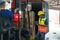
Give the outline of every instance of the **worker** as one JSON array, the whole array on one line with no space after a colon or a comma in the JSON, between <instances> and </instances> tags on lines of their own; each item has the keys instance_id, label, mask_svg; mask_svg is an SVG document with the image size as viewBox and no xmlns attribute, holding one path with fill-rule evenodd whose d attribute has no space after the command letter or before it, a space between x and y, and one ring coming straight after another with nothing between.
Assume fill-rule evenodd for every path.
<instances>
[{"instance_id":1,"label":"worker","mask_svg":"<svg viewBox=\"0 0 60 40\"><path fill-rule=\"evenodd\" d=\"M17 28L18 24L19 16L18 18L19 15L17 11L18 11L18 9L17 7L14 11L14 13L13 17L14 23Z\"/></svg>"},{"instance_id":2,"label":"worker","mask_svg":"<svg viewBox=\"0 0 60 40\"><path fill-rule=\"evenodd\" d=\"M29 28L30 32L30 40L34 39L35 35L35 15L33 9L32 11L32 6L31 2L28 2L28 3L25 9L26 14L25 15L27 16L25 16L27 20L27 27Z\"/></svg>"},{"instance_id":3,"label":"worker","mask_svg":"<svg viewBox=\"0 0 60 40\"><path fill-rule=\"evenodd\" d=\"M2 26L0 27L2 28L1 32L3 33L3 40L8 40L9 39L9 35L8 31L10 30L8 30L11 26L12 28L11 23L13 12L9 11L10 10L5 9L5 1L1 1L3 2L0 2L0 15L2 24L1 22Z\"/></svg>"},{"instance_id":4,"label":"worker","mask_svg":"<svg viewBox=\"0 0 60 40\"><path fill-rule=\"evenodd\" d=\"M43 11L39 11L38 14L39 18L38 23L38 36L41 36L42 40L45 40L45 33L47 32L48 22L47 17L46 19L45 15ZM37 39L40 40L40 37Z\"/></svg>"},{"instance_id":5,"label":"worker","mask_svg":"<svg viewBox=\"0 0 60 40\"><path fill-rule=\"evenodd\" d=\"M12 32L16 32L12 34L15 34L15 38L13 39L18 40L19 40L19 26L18 28L19 24L18 26L19 20L19 13L18 12L19 8L16 8L14 11L13 17L14 27L16 27L12 30L16 30Z\"/></svg>"}]
</instances>

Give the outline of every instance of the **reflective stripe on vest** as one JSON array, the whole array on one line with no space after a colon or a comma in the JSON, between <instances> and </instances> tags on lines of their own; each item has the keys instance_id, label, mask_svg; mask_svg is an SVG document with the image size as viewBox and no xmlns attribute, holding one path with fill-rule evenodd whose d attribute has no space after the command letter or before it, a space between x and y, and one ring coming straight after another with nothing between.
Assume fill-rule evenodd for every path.
<instances>
[{"instance_id":1,"label":"reflective stripe on vest","mask_svg":"<svg viewBox=\"0 0 60 40\"><path fill-rule=\"evenodd\" d=\"M38 25L38 31L41 32L46 32L47 31L47 27L46 26L42 26Z\"/></svg>"},{"instance_id":2,"label":"reflective stripe on vest","mask_svg":"<svg viewBox=\"0 0 60 40\"><path fill-rule=\"evenodd\" d=\"M45 25L46 18L39 18L39 24L41 25Z\"/></svg>"}]
</instances>

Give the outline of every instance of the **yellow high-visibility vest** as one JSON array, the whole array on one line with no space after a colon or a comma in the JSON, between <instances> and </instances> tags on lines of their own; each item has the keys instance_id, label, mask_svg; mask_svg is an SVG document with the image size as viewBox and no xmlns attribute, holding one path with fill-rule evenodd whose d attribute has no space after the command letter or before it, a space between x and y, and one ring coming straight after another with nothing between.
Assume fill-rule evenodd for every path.
<instances>
[{"instance_id":1,"label":"yellow high-visibility vest","mask_svg":"<svg viewBox=\"0 0 60 40\"><path fill-rule=\"evenodd\" d=\"M39 18L39 24L41 25L45 25L46 18Z\"/></svg>"}]
</instances>

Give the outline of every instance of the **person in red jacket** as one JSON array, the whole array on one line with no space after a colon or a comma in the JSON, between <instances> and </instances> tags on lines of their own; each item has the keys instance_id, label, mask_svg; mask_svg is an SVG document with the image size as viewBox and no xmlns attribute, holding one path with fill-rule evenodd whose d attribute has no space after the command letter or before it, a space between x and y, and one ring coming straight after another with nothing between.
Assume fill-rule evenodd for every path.
<instances>
[{"instance_id":1,"label":"person in red jacket","mask_svg":"<svg viewBox=\"0 0 60 40\"><path fill-rule=\"evenodd\" d=\"M14 10L13 19L13 20L15 28L11 30L13 31L14 30L15 30L14 33L15 31L15 34L13 33L15 36L15 40L19 40L19 33L20 27L18 26L19 20L19 13L16 11L20 10L17 8ZM13 39L12 38L12 40L13 40Z\"/></svg>"},{"instance_id":2,"label":"person in red jacket","mask_svg":"<svg viewBox=\"0 0 60 40\"><path fill-rule=\"evenodd\" d=\"M17 7L14 12L13 18L15 26L18 26L19 16L18 11L17 13L18 9Z\"/></svg>"}]
</instances>

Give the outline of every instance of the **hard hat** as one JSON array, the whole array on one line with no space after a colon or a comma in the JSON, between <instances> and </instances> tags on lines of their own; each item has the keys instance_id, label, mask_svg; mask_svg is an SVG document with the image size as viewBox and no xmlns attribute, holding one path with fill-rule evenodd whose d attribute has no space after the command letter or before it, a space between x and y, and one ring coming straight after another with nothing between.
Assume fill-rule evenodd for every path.
<instances>
[{"instance_id":1,"label":"hard hat","mask_svg":"<svg viewBox=\"0 0 60 40\"><path fill-rule=\"evenodd\" d=\"M43 11L38 11L38 16L44 14Z\"/></svg>"}]
</instances>

